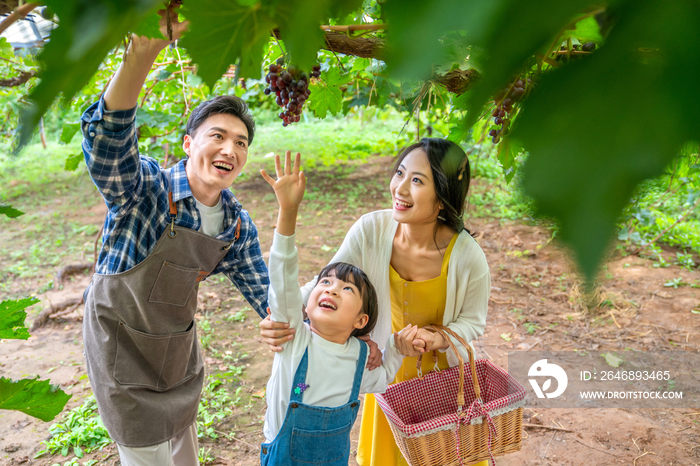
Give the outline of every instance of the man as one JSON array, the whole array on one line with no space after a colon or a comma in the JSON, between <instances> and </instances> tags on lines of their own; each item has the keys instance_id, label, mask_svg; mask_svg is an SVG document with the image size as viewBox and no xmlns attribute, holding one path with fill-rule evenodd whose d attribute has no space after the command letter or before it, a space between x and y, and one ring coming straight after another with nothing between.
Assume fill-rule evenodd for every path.
<instances>
[{"instance_id":1,"label":"man","mask_svg":"<svg viewBox=\"0 0 700 466\"><path fill-rule=\"evenodd\" d=\"M225 95L199 105L190 115L183 144L188 159L165 171L153 159L139 156L134 123L138 95L159 52L172 41L134 37L124 61L100 101L92 105L82 117L83 147L88 171L108 206L101 250L92 283L86 292L84 340L88 372L103 422L117 444L122 465L187 466L198 464L196 416L204 375L194 320L199 282L212 273L226 273L261 317L266 314L268 278L255 226L228 189L247 161L247 152L254 135L254 123L243 100ZM172 38L177 39L186 27L171 10Z\"/></svg>"}]
</instances>

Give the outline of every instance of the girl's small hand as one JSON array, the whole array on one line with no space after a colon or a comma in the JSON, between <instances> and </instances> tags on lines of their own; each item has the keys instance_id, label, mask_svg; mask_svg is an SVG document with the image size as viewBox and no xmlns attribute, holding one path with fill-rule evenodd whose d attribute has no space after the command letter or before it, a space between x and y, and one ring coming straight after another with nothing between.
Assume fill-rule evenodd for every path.
<instances>
[{"instance_id":1,"label":"girl's small hand","mask_svg":"<svg viewBox=\"0 0 700 466\"><path fill-rule=\"evenodd\" d=\"M417 326L413 326L409 324L399 332L394 332L394 341L398 352L406 357L414 357L419 355L422 353L415 349L413 342L415 339L419 330Z\"/></svg>"},{"instance_id":2,"label":"girl's small hand","mask_svg":"<svg viewBox=\"0 0 700 466\"><path fill-rule=\"evenodd\" d=\"M260 171L261 175L274 190L281 209L297 209L303 199L306 183L306 179L304 173L300 170L301 158L300 153L296 153L294 166L291 164L291 151L286 151L285 158L285 167L282 169L279 155L275 155L275 161L277 181L271 177L263 170Z\"/></svg>"}]
</instances>

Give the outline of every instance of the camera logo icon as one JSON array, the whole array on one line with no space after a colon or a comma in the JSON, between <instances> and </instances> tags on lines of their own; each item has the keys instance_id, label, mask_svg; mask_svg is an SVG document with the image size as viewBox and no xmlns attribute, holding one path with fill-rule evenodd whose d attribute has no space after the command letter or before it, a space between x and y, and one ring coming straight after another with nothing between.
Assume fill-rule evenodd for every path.
<instances>
[{"instance_id":1,"label":"camera logo icon","mask_svg":"<svg viewBox=\"0 0 700 466\"><path fill-rule=\"evenodd\" d=\"M528 379L538 398L555 398L561 395L566 389L568 382L568 378L566 372L559 366L552 363L548 363L547 359L542 359L535 362L530 368L528 372L528 377L549 377L543 384L541 388L537 381L533 379ZM547 393L551 386L552 378L556 379L557 385L556 390Z\"/></svg>"}]
</instances>

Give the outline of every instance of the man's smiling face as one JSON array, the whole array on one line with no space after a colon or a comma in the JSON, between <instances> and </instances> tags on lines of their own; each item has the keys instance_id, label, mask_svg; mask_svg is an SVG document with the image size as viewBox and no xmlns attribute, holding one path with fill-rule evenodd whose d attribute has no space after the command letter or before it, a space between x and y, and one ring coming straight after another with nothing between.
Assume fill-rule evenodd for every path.
<instances>
[{"instance_id":1,"label":"man's smiling face","mask_svg":"<svg viewBox=\"0 0 700 466\"><path fill-rule=\"evenodd\" d=\"M193 135L185 135L183 149L189 155L186 167L187 177L193 194L197 200L207 205L216 205L221 191L230 187L241 171L247 160L248 144L248 132L246 126L239 118L229 114L216 114L207 118L196 130Z\"/></svg>"}]
</instances>

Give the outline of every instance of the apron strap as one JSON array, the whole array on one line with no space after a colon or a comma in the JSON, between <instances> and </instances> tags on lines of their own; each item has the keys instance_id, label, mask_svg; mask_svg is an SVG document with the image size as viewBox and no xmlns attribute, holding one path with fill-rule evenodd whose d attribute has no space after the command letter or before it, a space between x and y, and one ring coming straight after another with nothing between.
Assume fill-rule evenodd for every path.
<instances>
[{"instance_id":1,"label":"apron strap","mask_svg":"<svg viewBox=\"0 0 700 466\"><path fill-rule=\"evenodd\" d=\"M177 215L177 209L176 205L173 200L172 190L171 192L170 190L168 194L169 206L169 213L171 217Z\"/></svg>"},{"instance_id":2,"label":"apron strap","mask_svg":"<svg viewBox=\"0 0 700 466\"><path fill-rule=\"evenodd\" d=\"M366 363L368 357L367 352L368 345L363 341L358 339L360 346L360 353L357 362L353 385L350 397L348 403L358 399L362 380Z\"/></svg>"},{"instance_id":3,"label":"apron strap","mask_svg":"<svg viewBox=\"0 0 700 466\"><path fill-rule=\"evenodd\" d=\"M174 229L174 222L177 215L177 209L176 205L173 200L172 191L169 191L168 195L169 207L169 213L171 221L170 226L170 230L169 235L172 239L178 234Z\"/></svg>"},{"instance_id":4,"label":"apron strap","mask_svg":"<svg viewBox=\"0 0 700 466\"><path fill-rule=\"evenodd\" d=\"M238 240L240 236L241 224L241 222L240 215L237 221L237 224L234 236L234 242Z\"/></svg>"},{"instance_id":5,"label":"apron strap","mask_svg":"<svg viewBox=\"0 0 700 466\"><path fill-rule=\"evenodd\" d=\"M293 380L290 398L290 402L296 401L297 402L302 402L303 394L305 387L306 376L308 364L308 347L307 347L297 369Z\"/></svg>"}]
</instances>

